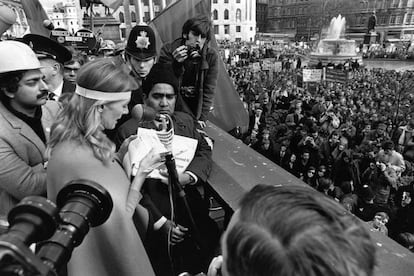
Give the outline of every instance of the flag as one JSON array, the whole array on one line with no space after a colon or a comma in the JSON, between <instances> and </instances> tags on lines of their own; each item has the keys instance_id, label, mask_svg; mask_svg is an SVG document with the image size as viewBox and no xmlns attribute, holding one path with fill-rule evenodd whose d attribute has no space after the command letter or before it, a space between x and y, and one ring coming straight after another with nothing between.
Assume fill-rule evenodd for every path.
<instances>
[{"instance_id":1,"label":"flag","mask_svg":"<svg viewBox=\"0 0 414 276\"><path fill-rule=\"evenodd\" d=\"M239 126L243 132L247 131L249 119L248 114L233 84L221 59L219 61L219 70L217 86L215 92L215 97L212 111L210 115L209 120L225 131L229 131ZM154 29L156 36L157 51L159 52L163 43L169 42L181 37L182 27L186 20L200 14L211 14L210 0L179 0L165 9L148 24ZM218 51L218 45L213 34L209 45Z\"/></svg>"},{"instance_id":2,"label":"flag","mask_svg":"<svg viewBox=\"0 0 414 276\"><path fill-rule=\"evenodd\" d=\"M102 4L103 4L107 7L115 10L119 8L123 3L123 0L101 0Z\"/></svg>"},{"instance_id":3,"label":"flag","mask_svg":"<svg viewBox=\"0 0 414 276\"><path fill-rule=\"evenodd\" d=\"M22 6L26 16L28 23L30 27L30 33L35 34L41 35L49 38L50 37L50 33L51 31L46 28L43 24L44 20L48 20L49 19L39 0L21 0Z\"/></svg>"}]
</instances>

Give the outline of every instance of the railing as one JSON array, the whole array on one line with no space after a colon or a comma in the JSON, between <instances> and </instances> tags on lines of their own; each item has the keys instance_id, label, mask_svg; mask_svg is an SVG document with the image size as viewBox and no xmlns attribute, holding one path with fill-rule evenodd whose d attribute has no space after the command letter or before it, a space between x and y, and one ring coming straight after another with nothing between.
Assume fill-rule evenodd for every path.
<instances>
[{"instance_id":1,"label":"railing","mask_svg":"<svg viewBox=\"0 0 414 276\"><path fill-rule=\"evenodd\" d=\"M213 155L213 169L208 181L208 188L207 192L212 194L222 205L225 211L225 226L233 212L237 207L238 202L244 193L249 190L258 183L271 184L279 184L304 185L304 183L269 160L250 148L244 145L242 141L236 139L211 123L208 123L206 130L209 136L215 140ZM377 265L374 276L400 276L413 275L414 271L414 254L407 250L391 239L377 232L370 232L377 248Z\"/></svg>"}]
</instances>

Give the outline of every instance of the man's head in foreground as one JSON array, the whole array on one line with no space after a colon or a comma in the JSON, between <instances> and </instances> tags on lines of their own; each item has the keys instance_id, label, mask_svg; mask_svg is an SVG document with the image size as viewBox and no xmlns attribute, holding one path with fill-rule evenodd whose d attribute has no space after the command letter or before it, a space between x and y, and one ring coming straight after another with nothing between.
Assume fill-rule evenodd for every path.
<instances>
[{"instance_id":1,"label":"man's head in foreground","mask_svg":"<svg viewBox=\"0 0 414 276\"><path fill-rule=\"evenodd\" d=\"M267 275L290 276L307 275L368 276L373 274L375 262L375 248L369 234L360 221L345 211L342 206L318 192L303 186L289 185L274 186L259 184L246 194L240 203L240 207L234 214L222 240L223 258L222 275L231 276L260 276Z\"/></svg>"}]
</instances>

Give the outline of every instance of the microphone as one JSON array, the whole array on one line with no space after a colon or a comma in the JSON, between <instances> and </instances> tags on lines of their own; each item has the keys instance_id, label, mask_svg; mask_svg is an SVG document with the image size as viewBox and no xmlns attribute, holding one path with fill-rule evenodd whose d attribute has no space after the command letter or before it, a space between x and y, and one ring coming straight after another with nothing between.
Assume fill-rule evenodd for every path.
<instances>
[{"instance_id":1,"label":"microphone","mask_svg":"<svg viewBox=\"0 0 414 276\"><path fill-rule=\"evenodd\" d=\"M45 19L42 24L43 26L44 27L49 30L54 30L55 28L52 21L48 19Z\"/></svg>"},{"instance_id":2,"label":"microphone","mask_svg":"<svg viewBox=\"0 0 414 276\"><path fill-rule=\"evenodd\" d=\"M160 116L153 108L146 106L142 104L138 104L134 106L131 111L131 116L139 122L146 122L155 120L160 118Z\"/></svg>"},{"instance_id":3,"label":"microphone","mask_svg":"<svg viewBox=\"0 0 414 276\"><path fill-rule=\"evenodd\" d=\"M170 154L172 154L172 144L174 135L174 131L172 118L168 115L164 114L160 114L159 117L158 121L162 122L161 123L161 129L157 131L156 132L157 135L160 141L165 147Z\"/></svg>"}]
</instances>

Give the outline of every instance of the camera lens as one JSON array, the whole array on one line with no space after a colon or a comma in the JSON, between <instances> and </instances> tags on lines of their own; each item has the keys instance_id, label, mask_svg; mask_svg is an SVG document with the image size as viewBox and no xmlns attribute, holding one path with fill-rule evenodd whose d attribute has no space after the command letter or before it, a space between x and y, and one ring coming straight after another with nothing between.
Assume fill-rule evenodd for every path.
<instances>
[{"instance_id":1,"label":"camera lens","mask_svg":"<svg viewBox=\"0 0 414 276\"><path fill-rule=\"evenodd\" d=\"M10 229L6 235L18 239L25 244L29 245L35 242L47 239L52 236L56 228L58 217L58 212L55 204L51 201L39 196L30 196L25 198L11 210L8 215L8 220L10 225Z\"/></svg>"},{"instance_id":2,"label":"camera lens","mask_svg":"<svg viewBox=\"0 0 414 276\"><path fill-rule=\"evenodd\" d=\"M69 182L59 193L57 197L57 204L60 209L59 213L61 222L51 239L45 241L40 244L40 249L37 255L41 258L43 262L47 264L56 271L70 259L73 249L80 244L90 228L101 225L108 219L113 207L113 202L108 192L100 185L92 181L83 179Z\"/></svg>"}]
</instances>

